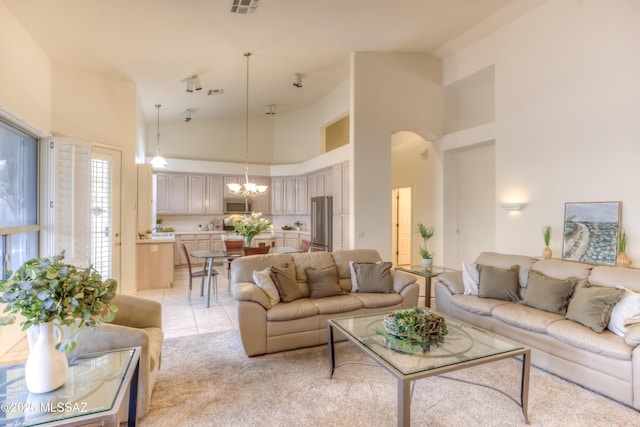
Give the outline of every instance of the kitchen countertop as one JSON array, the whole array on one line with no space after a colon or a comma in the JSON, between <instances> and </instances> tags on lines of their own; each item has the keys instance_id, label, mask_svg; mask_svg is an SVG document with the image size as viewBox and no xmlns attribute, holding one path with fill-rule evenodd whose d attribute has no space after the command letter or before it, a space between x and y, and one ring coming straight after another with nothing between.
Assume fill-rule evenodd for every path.
<instances>
[{"instance_id":1,"label":"kitchen countertop","mask_svg":"<svg viewBox=\"0 0 640 427\"><path fill-rule=\"evenodd\" d=\"M153 237L155 238L147 239L140 239L136 240L137 245L138 244L152 244L171 243L171 244L175 243L175 237Z\"/></svg>"},{"instance_id":2,"label":"kitchen countertop","mask_svg":"<svg viewBox=\"0 0 640 427\"><path fill-rule=\"evenodd\" d=\"M203 231L196 230L192 231L175 231L175 235L196 234L196 235L201 234L234 234L234 232L232 231L217 230L211 231ZM273 231L276 233L296 233L309 234L310 231L301 230L303 231L292 230L286 230L278 229ZM260 234L270 234L269 230Z\"/></svg>"}]
</instances>

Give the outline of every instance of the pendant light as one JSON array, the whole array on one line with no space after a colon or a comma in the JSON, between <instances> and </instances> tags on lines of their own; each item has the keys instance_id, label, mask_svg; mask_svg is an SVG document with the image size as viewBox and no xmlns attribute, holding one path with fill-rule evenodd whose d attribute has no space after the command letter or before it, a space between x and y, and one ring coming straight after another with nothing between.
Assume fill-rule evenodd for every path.
<instances>
[{"instance_id":1,"label":"pendant light","mask_svg":"<svg viewBox=\"0 0 640 427\"><path fill-rule=\"evenodd\" d=\"M249 182L248 167L249 139L249 58L251 55L250 51L243 54L246 58L246 81L245 126L245 184L233 183L227 184L229 192L235 195L243 196L246 198L252 196L266 195L268 186L264 185L260 185Z\"/></svg>"},{"instance_id":2,"label":"pendant light","mask_svg":"<svg viewBox=\"0 0 640 427\"><path fill-rule=\"evenodd\" d=\"M151 161L152 166L155 168L164 168L167 164L166 160L160 155L160 134L159 129L160 115L159 117L161 104L156 104L155 106L157 109L157 148L156 155Z\"/></svg>"}]
</instances>

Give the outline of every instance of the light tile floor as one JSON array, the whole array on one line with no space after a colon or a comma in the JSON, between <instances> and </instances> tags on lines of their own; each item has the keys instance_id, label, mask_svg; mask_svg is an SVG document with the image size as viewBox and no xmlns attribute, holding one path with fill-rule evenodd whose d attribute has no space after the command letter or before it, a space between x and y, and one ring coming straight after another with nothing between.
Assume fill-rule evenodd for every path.
<instances>
[{"instance_id":1,"label":"light tile floor","mask_svg":"<svg viewBox=\"0 0 640 427\"><path fill-rule=\"evenodd\" d=\"M221 266L214 266L219 273L217 281L218 295L218 302L213 298L213 288L211 305L207 309L205 296L200 297L200 279L194 279L192 294L192 305L188 304L187 298L188 292L188 268L178 266L174 271L174 283L171 288L140 291L136 295L141 297L159 301L162 305L163 330L166 338L200 334L233 329L237 329L237 317L235 303L228 291L227 271ZM29 350L26 337L0 357L0 364L18 363L26 360Z\"/></svg>"}]
</instances>

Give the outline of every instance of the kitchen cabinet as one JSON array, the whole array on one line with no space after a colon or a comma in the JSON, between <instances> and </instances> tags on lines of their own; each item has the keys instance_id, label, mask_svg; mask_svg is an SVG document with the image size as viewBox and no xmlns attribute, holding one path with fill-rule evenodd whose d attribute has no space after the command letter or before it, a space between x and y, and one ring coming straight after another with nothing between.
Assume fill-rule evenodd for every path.
<instances>
[{"instance_id":1,"label":"kitchen cabinet","mask_svg":"<svg viewBox=\"0 0 640 427\"><path fill-rule=\"evenodd\" d=\"M136 244L136 287L138 291L157 288L169 288L173 285L174 265L174 242L157 242L152 239L140 241Z\"/></svg>"},{"instance_id":2,"label":"kitchen cabinet","mask_svg":"<svg viewBox=\"0 0 640 427\"><path fill-rule=\"evenodd\" d=\"M284 181L282 177L271 178L271 214L284 214Z\"/></svg>"},{"instance_id":3,"label":"kitchen cabinet","mask_svg":"<svg viewBox=\"0 0 640 427\"><path fill-rule=\"evenodd\" d=\"M187 264L187 259L182 248L183 243L188 252L193 251L195 247L195 234L175 234L174 257L174 264L177 265ZM192 259L192 263L193 263L195 259Z\"/></svg>"},{"instance_id":4,"label":"kitchen cabinet","mask_svg":"<svg viewBox=\"0 0 640 427\"><path fill-rule=\"evenodd\" d=\"M207 214L223 214L223 196L224 192L223 187L223 176L209 175L207 177L207 187L206 192L207 196L206 211Z\"/></svg>"},{"instance_id":5,"label":"kitchen cabinet","mask_svg":"<svg viewBox=\"0 0 640 427\"><path fill-rule=\"evenodd\" d=\"M333 166L332 181L333 210L334 214L345 213L349 212L349 162L345 162Z\"/></svg>"},{"instance_id":6,"label":"kitchen cabinet","mask_svg":"<svg viewBox=\"0 0 640 427\"><path fill-rule=\"evenodd\" d=\"M270 199L269 196L270 188L268 188L265 195L257 196L253 196L253 210L256 212L269 213L269 204ZM263 185L270 186L269 178L263 177L254 177L250 178L253 182L259 185Z\"/></svg>"},{"instance_id":7,"label":"kitchen cabinet","mask_svg":"<svg viewBox=\"0 0 640 427\"><path fill-rule=\"evenodd\" d=\"M349 214L334 214L332 220L333 233L332 236L332 251L341 250L345 250L350 249L349 232Z\"/></svg>"},{"instance_id":8,"label":"kitchen cabinet","mask_svg":"<svg viewBox=\"0 0 640 427\"><path fill-rule=\"evenodd\" d=\"M309 214L308 202L309 204L307 177L300 177L296 179L295 203L296 207L295 214Z\"/></svg>"},{"instance_id":9,"label":"kitchen cabinet","mask_svg":"<svg viewBox=\"0 0 640 427\"><path fill-rule=\"evenodd\" d=\"M283 200L285 214L294 214L297 212L296 199L296 178L291 177L283 178L284 196L284 202Z\"/></svg>"},{"instance_id":10,"label":"kitchen cabinet","mask_svg":"<svg viewBox=\"0 0 640 427\"><path fill-rule=\"evenodd\" d=\"M158 215L163 214L188 214L188 176L185 174L156 174L156 210Z\"/></svg>"},{"instance_id":11,"label":"kitchen cabinet","mask_svg":"<svg viewBox=\"0 0 640 427\"><path fill-rule=\"evenodd\" d=\"M187 263L187 260L182 248L183 243L189 252L195 250L204 250L223 251L222 233L218 232L198 232L196 233L180 233L175 235L174 258L175 265L182 265ZM195 258L191 257L191 262L193 265L202 264L204 260L203 258Z\"/></svg>"},{"instance_id":12,"label":"kitchen cabinet","mask_svg":"<svg viewBox=\"0 0 640 427\"><path fill-rule=\"evenodd\" d=\"M136 229L138 234L145 234L153 229L152 220L153 199L152 196L152 182L153 176L151 164L139 164L137 167L137 224Z\"/></svg>"},{"instance_id":13,"label":"kitchen cabinet","mask_svg":"<svg viewBox=\"0 0 640 427\"><path fill-rule=\"evenodd\" d=\"M206 177L203 175L188 175L188 214L203 214L207 211L205 209L206 193Z\"/></svg>"}]
</instances>

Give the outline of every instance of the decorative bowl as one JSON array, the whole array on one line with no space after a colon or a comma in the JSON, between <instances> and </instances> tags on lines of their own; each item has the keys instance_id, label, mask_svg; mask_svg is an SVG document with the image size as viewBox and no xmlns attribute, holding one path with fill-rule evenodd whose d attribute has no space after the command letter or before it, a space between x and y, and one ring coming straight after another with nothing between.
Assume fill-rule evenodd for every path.
<instances>
[{"instance_id":1,"label":"decorative bowl","mask_svg":"<svg viewBox=\"0 0 640 427\"><path fill-rule=\"evenodd\" d=\"M290 230L294 229L290 226L282 226L282 228L281 226L282 230Z\"/></svg>"}]
</instances>

